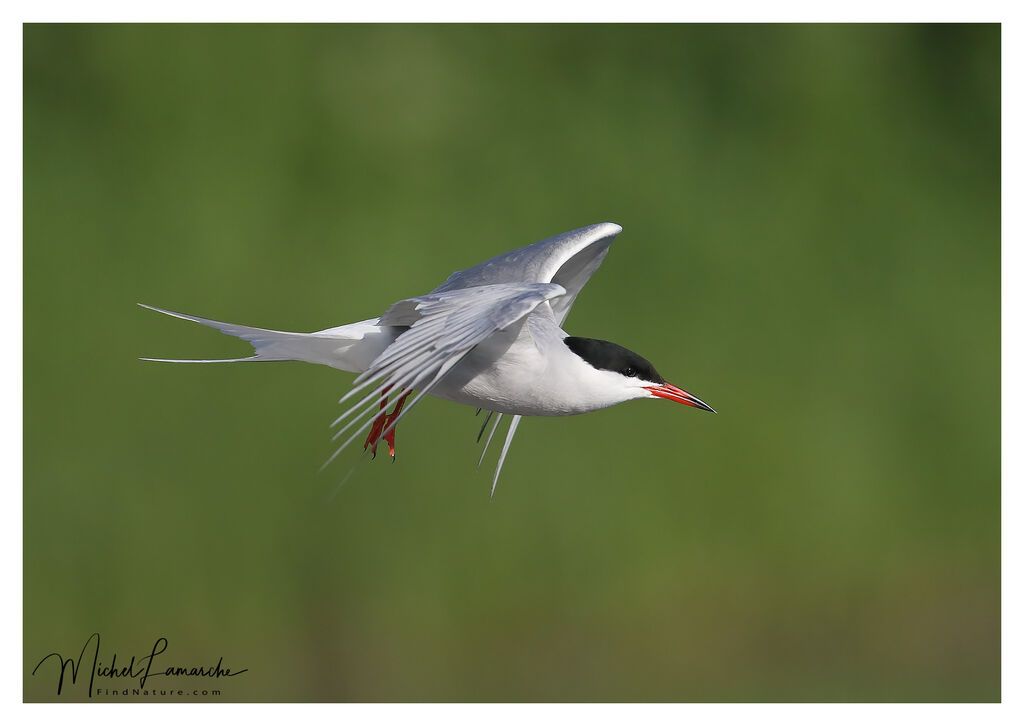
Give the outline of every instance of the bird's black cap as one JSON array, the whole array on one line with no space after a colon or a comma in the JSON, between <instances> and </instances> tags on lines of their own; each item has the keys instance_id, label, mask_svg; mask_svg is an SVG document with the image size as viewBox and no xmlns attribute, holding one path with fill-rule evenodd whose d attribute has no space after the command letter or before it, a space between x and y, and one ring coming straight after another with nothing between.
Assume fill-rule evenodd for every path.
<instances>
[{"instance_id":1,"label":"bird's black cap","mask_svg":"<svg viewBox=\"0 0 1024 726\"><path fill-rule=\"evenodd\" d=\"M608 341L571 336L565 338L564 342L571 351L595 368L617 372L625 376L664 385L665 380L654 368L649 361L635 353L617 344Z\"/></svg>"}]
</instances>

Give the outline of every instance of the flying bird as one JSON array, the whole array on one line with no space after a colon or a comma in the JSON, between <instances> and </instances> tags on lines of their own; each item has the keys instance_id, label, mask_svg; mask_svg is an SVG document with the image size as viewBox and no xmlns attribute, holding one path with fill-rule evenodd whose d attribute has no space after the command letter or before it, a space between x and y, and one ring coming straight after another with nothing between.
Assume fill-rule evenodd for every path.
<instances>
[{"instance_id":1,"label":"flying bird","mask_svg":"<svg viewBox=\"0 0 1024 726\"><path fill-rule=\"evenodd\" d=\"M452 275L430 293L397 301L378 317L311 333L284 332L226 323L141 304L148 309L211 327L250 342L255 354L245 358L198 360L142 358L151 362L202 363L265 361L305 361L359 374L340 402L350 405L333 423L335 441L346 437L324 464L324 468L369 427L362 446L374 455L382 439L394 460L396 424L427 394L489 412L477 438L481 438L492 416L497 415L480 457L479 466L503 417L511 417L492 482L492 497L513 437L523 416L561 416L585 413L635 399L661 398L713 412L712 408L697 397L666 381L645 358L613 342L572 336L561 328L578 294L602 262L621 227L612 223L601 223L573 230L498 256ZM389 413L389 397L396 399Z\"/></svg>"}]
</instances>

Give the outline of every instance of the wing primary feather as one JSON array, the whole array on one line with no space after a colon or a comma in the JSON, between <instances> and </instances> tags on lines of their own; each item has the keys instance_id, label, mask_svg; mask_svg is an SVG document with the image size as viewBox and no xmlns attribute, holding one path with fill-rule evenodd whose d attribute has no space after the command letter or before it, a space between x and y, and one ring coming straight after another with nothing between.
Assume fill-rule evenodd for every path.
<instances>
[{"instance_id":1,"label":"wing primary feather","mask_svg":"<svg viewBox=\"0 0 1024 726\"><path fill-rule=\"evenodd\" d=\"M338 400L339 405L343 403L354 395L359 391L363 389L376 379L366 380L357 382L353 381L353 387L344 395Z\"/></svg>"},{"instance_id":2,"label":"wing primary feather","mask_svg":"<svg viewBox=\"0 0 1024 726\"><path fill-rule=\"evenodd\" d=\"M348 408L338 417L331 423L330 428L336 426L361 407L373 400L379 400L383 394L385 389L392 385L396 376L392 376L391 378L382 380L378 379L372 379L379 382L379 385L362 399ZM405 375L405 371L403 371L398 375Z\"/></svg>"},{"instance_id":3,"label":"wing primary feather","mask_svg":"<svg viewBox=\"0 0 1024 726\"><path fill-rule=\"evenodd\" d=\"M379 406L375 403L365 411L336 433L332 440L336 440L353 426L361 421L366 414L370 414L358 429L340 446L336 449L320 468L321 472L334 461L333 460L367 428L371 425L379 411Z\"/></svg>"},{"instance_id":4,"label":"wing primary feather","mask_svg":"<svg viewBox=\"0 0 1024 726\"><path fill-rule=\"evenodd\" d=\"M349 407L344 411L329 425L331 429L339 424L354 412L367 403L375 397L379 399L385 386L383 384L367 395L362 399Z\"/></svg>"},{"instance_id":5,"label":"wing primary feather","mask_svg":"<svg viewBox=\"0 0 1024 726\"><path fill-rule=\"evenodd\" d=\"M352 437L334 451L321 466L318 472L323 472L341 453L358 434L370 425L374 419L371 417L360 427ZM361 419L355 419L350 425L357 423Z\"/></svg>"},{"instance_id":6,"label":"wing primary feather","mask_svg":"<svg viewBox=\"0 0 1024 726\"><path fill-rule=\"evenodd\" d=\"M379 413L380 409L380 404L386 399L383 395L351 419L348 423L332 435L331 440L335 441L343 435L347 431L368 415L372 417Z\"/></svg>"},{"instance_id":7,"label":"wing primary feather","mask_svg":"<svg viewBox=\"0 0 1024 726\"><path fill-rule=\"evenodd\" d=\"M543 302L566 294L566 289L557 283L508 283L461 289L400 301L390 308L402 323L411 322L407 330L400 335L355 379L352 389L339 399L339 404L357 399L331 424L332 428L346 422L331 438L335 441L355 429L327 460L321 469L327 466L379 416L380 404L385 401L385 390L392 389L418 390L418 394L380 434L386 436L448 372L483 340L497 330L504 330L527 315ZM511 425L492 485L492 494L518 421L518 416ZM503 415L499 414L485 444L478 467L482 462ZM492 417L490 411L478 436L479 441Z\"/></svg>"},{"instance_id":8,"label":"wing primary feather","mask_svg":"<svg viewBox=\"0 0 1024 726\"><path fill-rule=\"evenodd\" d=\"M359 391L362 390L376 381L392 374L398 369L404 365L410 365L417 361L403 360L396 360L380 365L375 360L368 369L354 380L352 389L339 399L338 404L343 403Z\"/></svg>"},{"instance_id":9,"label":"wing primary feather","mask_svg":"<svg viewBox=\"0 0 1024 726\"><path fill-rule=\"evenodd\" d=\"M369 426L379 413L380 408L379 404L383 399L382 390L391 385L412 389L424 376L410 376L404 379L396 381L387 381L377 389L378 397L366 408L354 417L343 427L332 436L332 441L336 441L342 435L366 417L369 416L360 428L324 462L320 469L322 471L357 437L359 433ZM368 396L365 401L371 400ZM350 414L349 410L344 416ZM406 409L411 408L411 403ZM361 404L353 408L358 408Z\"/></svg>"},{"instance_id":10,"label":"wing primary feather","mask_svg":"<svg viewBox=\"0 0 1024 726\"><path fill-rule=\"evenodd\" d=\"M415 386L408 385L409 375L414 375L417 367L428 376L437 363L427 363L421 366L422 359L416 359L402 362L397 362L376 373L374 377L363 382L359 387L348 393L340 400L343 401L350 397L355 391L364 389L374 381L379 382L377 388L349 408L333 421L330 427L334 427L358 409L373 400L379 400L385 389L395 385L411 388Z\"/></svg>"},{"instance_id":11,"label":"wing primary feather","mask_svg":"<svg viewBox=\"0 0 1024 726\"><path fill-rule=\"evenodd\" d=\"M422 354L426 352L435 351L440 355L450 355L453 351L462 347L467 340L473 337L470 333L480 331L480 322L472 319L462 325L450 330L441 329L437 331L437 338L430 338L426 337L433 333L434 325L429 325L434 321L427 321L427 324L419 325L416 330L417 334L425 337L419 341L405 345L400 345L401 339L383 352L379 358L372 363L369 369L356 379L357 384L361 378L376 377L386 366L395 364L403 359ZM443 336L444 346L438 346L438 342Z\"/></svg>"},{"instance_id":12,"label":"wing primary feather","mask_svg":"<svg viewBox=\"0 0 1024 726\"><path fill-rule=\"evenodd\" d=\"M450 354L451 352L435 351L433 341L426 340L410 346L404 346L396 351L389 352L390 348L384 351L379 358L372 362L370 367L353 382L354 386L361 388L374 380L388 376L393 375L396 370L415 365L424 360L433 352L436 359ZM354 391L350 391L339 403L351 396Z\"/></svg>"},{"instance_id":13,"label":"wing primary feather","mask_svg":"<svg viewBox=\"0 0 1024 726\"><path fill-rule=\"evenodd\" d=\"M499 427L503 414L498 412L498 415L486 441L482 452L478 461L477 468L479 469L480 467L495 433Z\"/></svg>"},{"instance_id":14,"label":"wing primary feather","mask_svg":"<svg viewBox=\"0 0 1024 726\"><path fill-rule=\"evenodd\" d=\"M494 412L493 411L489 411L487 416L484 421L481 427L476 440L476 443L479 443L486 428ZM482 409L478 409L478 412Z\"/></svg>"},{"instance_id":15,"label":"wing primary feather","mask_svg":"<svg viewBox=\"0 0 1024 726\"><path fill-rule=\"evenodd\" d=\"M371 401L379 401L384 394L385 390L393 383L395 377L378 381L379 385L373 390L359 401L352 405L331 423L330 427L332 428L336 426L360 408Z\"/></svg>"},{"instance_id":16,"label":"wing primary feather","mask_svg":"<svg viewBox=\"0 0 1024 726\"><path fill-rule=\"evenodd\" d=\"M420 392L413 401L405 406L397 418L386 429L381 432L380 437L382 438L394 428L397 424L409 411L413 409L423 396L433 389L450 367L443 367L428 384L420 390ZM371 424L375 417L370 417L334 452L321 468L321 472L328 465ZM454 360L451 365L458 361Z\"/></svg>"},{"instance_id":17,"label":"wing primary feather","mask_svg":"<svg viewBox=\"0 0 1024 726\"><path fill-rule=\"evenodd\" d=\"M412 389L417 388L419 383L431 375L440 368L445 368L445 372L455 363L446 363L440 360L425 360L421 358L397 363L388 370L381 373L380 384L373 391L347 410L332 423L332 427L344 420L369 402L369 408L359 413L347 424L334 434L331 440L337 440L340 436L365 415L374 412L387 388L403 388ZM456 357L456 362L470 351L466 350L462 352Z\"/></svg>"},{"instance_id":18,"label":"wing primary feather","mask_svg":"<svg viewBox=\"0 0 1024 726\"><path fill-rule=\"evenodd\" d=\"M404 360L397 359L382 365L377 365L376 361L362 374L353 381L353 388L340 398L338 402L343 403L355 394L375 382L388 377L393 377L406 369L413 367L420 362L419 358L411 360L406 355ZM346 414L342 414L338 421L342 420ZM386 381L383 385L388 385Z\"/></svg>"},{"instance_id":19,"label":"wing primary feather","mask_svg":"<svg viewBox=\"0 0 1024 726\"><path fill-rule=\"evenodd\" d=\"M499 458L495 472L490 497L493 499L498 479L509 448L519 423L522 417L521 415L514 415L511 420L504 444Z\"/></svg>"},{"instance_id":20,"label":"wing primary feather","mask_svg":"<svg viewBox=\"0 0 1024 726\"><path fill-rule=\"evenodd\" d=\"M443 363L432 381L426 387L422 388L420 393L416 397L410 404L406 405L396 418L381 432L381 438L393 430L397 425L409 412L413 408L419 400L437 385L440 381L469 351L468 350L450 358Z\"/></svg>"},{"instance_id":21,"label":"wing primary feather","mask_svg":"<svg viewBox=\"0 0 1024 726\"><path fill-rule=\"evenodd\" d=\"M373 415L380 410L380 403L385 399L384 390L394 387L412 389L418 387L418 383L431 374L434 370L428 370L418 375L410 373L403 378L390 378L383 382L373 393L366 397L354 407L345 413L342 418L347 417L352 410L363 406L365 402L370 402L370 406L354 416L351 421L341 428L332 436L332 440L336 440L366 415Z\"/></svg>"},{"instance_id":22,"label":"wing primary feather","mask_svg":"<svg viewBox=\"0 0 1024 726\"><path fill-rule=\"evenodd\" d=\"M530 312L542 302L565 294L565 287L552 283L532 283L524 285L503 284L458 290L402 301L396 304L415 302L415 310L421 316L410 328L385 349L354 382L358 385L381 374L384 367L396 360L433 351L436 356L442 358L452 354L461 348L471 347L496 330L503 329Z\"/></svg>"}]
</instances>

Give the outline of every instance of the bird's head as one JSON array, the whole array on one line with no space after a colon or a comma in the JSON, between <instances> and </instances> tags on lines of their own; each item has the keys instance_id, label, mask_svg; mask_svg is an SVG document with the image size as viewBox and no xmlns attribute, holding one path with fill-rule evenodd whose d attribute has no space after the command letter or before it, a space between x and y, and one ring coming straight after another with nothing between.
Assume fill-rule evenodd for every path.
<instances>
[{"instance_id":1,"label":"bird's head","mask_svg":"<svg viewBox=\"0 0 1024 726\"><path fill-rule=\"evenodd\" d=\"M601 387L619 402L640 398L663 398L707 411L715 412L713 408L695 396L666 381L645 358L619 345L607 341L570 336L563 340L569 349L593 369Z\"/></svg>"}]
</instances>

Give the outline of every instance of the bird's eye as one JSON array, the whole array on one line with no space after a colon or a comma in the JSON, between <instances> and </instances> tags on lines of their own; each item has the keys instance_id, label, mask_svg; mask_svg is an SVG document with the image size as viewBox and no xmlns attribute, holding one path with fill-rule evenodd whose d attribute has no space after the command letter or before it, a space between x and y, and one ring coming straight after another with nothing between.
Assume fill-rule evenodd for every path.
<instances>
[{"instance_id":1,"label":"bird's eye","mask_svg":"<svg viewBox=\"0 0 1024 726\"><path fill-rule=\"evenodd\" d=\"M622 372L622 374L628 377L636 377L637 373L636 369L632 367L626 367Z\"/></svg>"}]
</instances>

